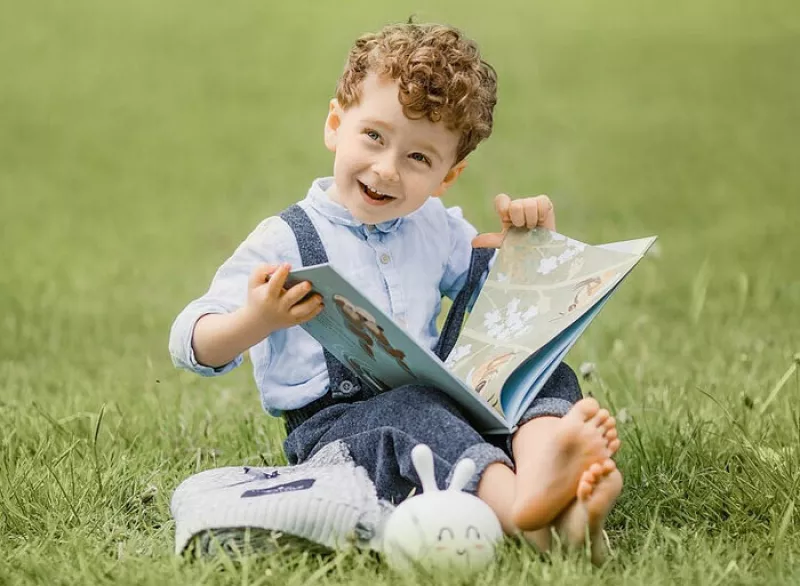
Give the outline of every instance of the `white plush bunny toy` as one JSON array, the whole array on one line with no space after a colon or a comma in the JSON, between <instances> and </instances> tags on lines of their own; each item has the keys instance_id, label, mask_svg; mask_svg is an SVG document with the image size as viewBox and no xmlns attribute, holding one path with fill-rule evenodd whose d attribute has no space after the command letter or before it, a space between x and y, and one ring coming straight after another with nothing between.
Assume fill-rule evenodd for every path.
<instances>
[{"instance_id":1,"label":"white plush bunny toy","mask_svg":"<svg viewBox=\"0 0 800 586\"><path fill-rule=\"evenodd\" d=\"M463 459L456 466L449 487L445 490L439 490L435 480L433 455L428 445L418 444L412 451L412 459L423 487L423 493L407 499L396 508L389 518L384 529L384 554L389 565L394 569L403 570L419 565L427 569L450 569L466 571L475 571L487 566L494 558L496 547L504 535L497 517L488 505L476 497L462 490L474 472L475 466L473 460Z\"/></svg>"}]
</instances>

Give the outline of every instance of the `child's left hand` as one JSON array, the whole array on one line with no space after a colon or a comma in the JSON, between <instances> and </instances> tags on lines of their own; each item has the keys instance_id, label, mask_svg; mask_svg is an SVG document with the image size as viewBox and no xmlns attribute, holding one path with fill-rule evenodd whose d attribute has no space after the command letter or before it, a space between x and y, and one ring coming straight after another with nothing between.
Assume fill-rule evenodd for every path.
<instances>
[{"instance_id":1,"label":"child's left hand","mask_svg":"<svg viewBox=\"0 0 800 586\"><path fill-rule=\"evenodd\" d=\"M495 197L495 209L502 223L502 233L486 233L480 234L473 239L472 246L476 248L499 248L509 227L526 227L530 229L541 227L555 231L555 213L553 204L547 195L542 195L512 200L507 194L500 194Z\"/></svg>"}]
</instances>

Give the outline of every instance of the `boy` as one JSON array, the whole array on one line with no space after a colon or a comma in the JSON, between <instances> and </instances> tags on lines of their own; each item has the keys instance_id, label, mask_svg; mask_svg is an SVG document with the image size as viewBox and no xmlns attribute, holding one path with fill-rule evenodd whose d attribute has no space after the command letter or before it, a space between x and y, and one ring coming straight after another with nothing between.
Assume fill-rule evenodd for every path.
<instances>
[{"instance_id":1,"label":"boy","mask_svg":"<svg viewBox=\"0 0 800 586\"><path fill-rule=\"evenodd\" d=\"M467 488L493 508L507 534L522 534L546 551L553 528L567 545L580 546L588 533L595 563L603 560L606 548L601 535L606 517L622 487L622 478L611 458L620 446L613 418L592 399L582 399L574 374L564 364L553 376L506 445L496 445L476 432L447 396L433 389L409 386L383 392L369 391L297 325L314 318L322 308L320 296L309 296L309 282L284 288L290 267L327 260L421 342L438 351L436 321L443 293L454 299L485 272L470 269L474 248L497 248L503 233L478 235L457 208L446 209L439 199L464 171L467 155L491 133L496 93L496 73L481 58L475 43L447 25L392 25L356 40L324 123L324 143L334 154L333 177L314 180L306 198L280 215L264 220L217 272L207 294L187 306L173 324L169 348L176 364L204 375L219 375L238 365L249 348L264 408L286 420L288 434L284 447L290 464L304 461L330 442L343 442L356 463L367 470L381 499L403 500L418 483L409 454L416 443L427 443L434 453L439 483L463 456L475 460L476 474ZM513 226L556 228L553 207L547 195L513 200L503 193L494 199L503 228Z\"/></svg>"}]
</instances>

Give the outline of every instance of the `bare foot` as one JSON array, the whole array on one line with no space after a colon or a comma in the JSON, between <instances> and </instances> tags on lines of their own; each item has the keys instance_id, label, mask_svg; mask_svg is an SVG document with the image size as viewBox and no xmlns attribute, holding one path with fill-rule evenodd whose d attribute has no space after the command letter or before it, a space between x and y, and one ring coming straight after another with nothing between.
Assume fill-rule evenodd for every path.
<instances>
[{"instance_id":1,"label":"bare foot","mask_svg":"<svg viewBox=\"0 0 800 586\"><path fill-rule=\"evenodd\" d=\"M588 398L580 401L562 418L546 418L535 419L521 426L513 440L513 449L517 470L515 485L515 499L512 508L513 523L522 531L531 531L545 527L553 521L575 497L581 477L592 464L604 461L611 456L610 443L618 442L614 423L607 410L600 408L596 400ZM608 440L606 436L611 433L614 439Z\"/></svg>"},{"instance_id":2,"label":"bare foot","mask_svg":"<svg viewBox=\"0 0 800 586\"><path fill-rule=\"evenodd\" d=\"M606 519L622 489L623 479L613 460L607 459L601 463L596 463L590 466L581 477L577 491L577 500L565 511L556 524L557 531L568 548L577 548L585 546L587 536L590 542L592 563L599 565L605 561L608 550L603 530Z\"/></svg>"}]
</instances>

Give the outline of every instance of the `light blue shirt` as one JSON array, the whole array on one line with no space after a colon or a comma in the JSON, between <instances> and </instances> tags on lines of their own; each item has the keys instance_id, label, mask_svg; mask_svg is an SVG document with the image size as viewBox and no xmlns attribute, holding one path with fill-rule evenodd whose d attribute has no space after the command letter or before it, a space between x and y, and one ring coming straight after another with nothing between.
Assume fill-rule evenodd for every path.
<instances>
[{"instance_id":1,"label":"light blue shirt","mask_svg":"<svg viewBox=\"0 0 800 586\"><path fill-rule=\"evenodd\" d=\"M377 306L402 326L424 346L433 349L438 338L436 323L441 307L441 296L455 297L465 283L472 249L471 241L477 232L463 217L459 207L445 208L439 198L429 198L422 207L408 216L373 226L357 221L346 208L329 199L326 193L333 178L315 180L304 199L299 203L317 229L331 265L352 283ZM217 272L206 294L190 303L177 317L171 329L169 347L175 365L205 376L221 375L242 363L241 355L228 364L217 368L200 365L195 358L191 343L194 325L204 314L233 312L246 302L248 277L258 263L289 263L294 267L303 266L293 231L280 217L274 216L262 221ZM299 326L275 332L249 350L255 379L264 408L274 415L306 405L326 393L329 380L322 347Z\"/></svg>"}]
</instances>

